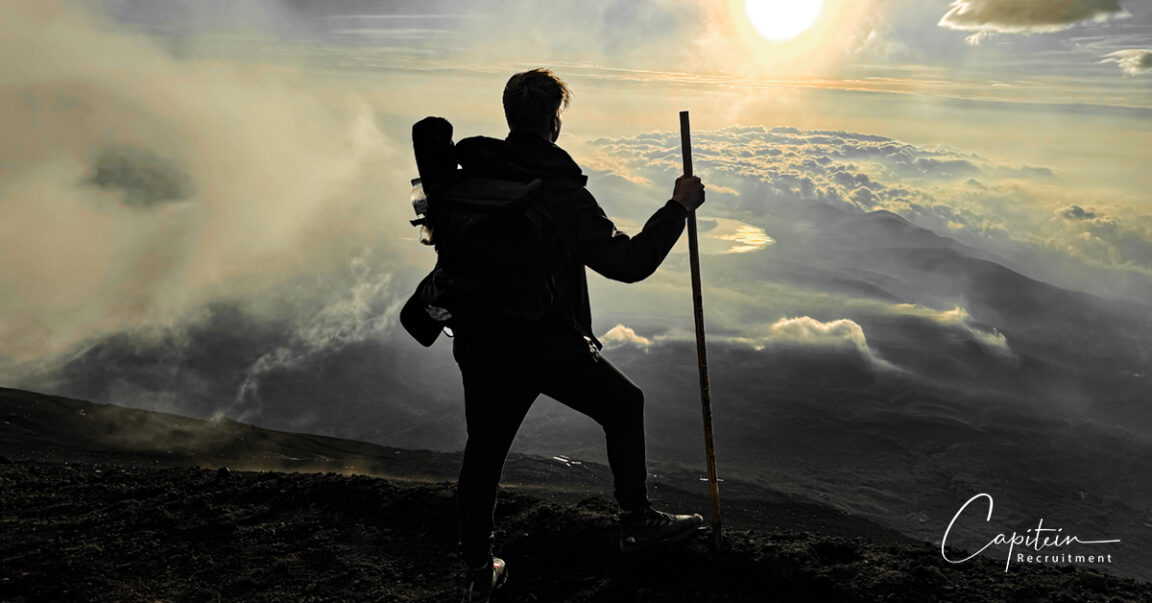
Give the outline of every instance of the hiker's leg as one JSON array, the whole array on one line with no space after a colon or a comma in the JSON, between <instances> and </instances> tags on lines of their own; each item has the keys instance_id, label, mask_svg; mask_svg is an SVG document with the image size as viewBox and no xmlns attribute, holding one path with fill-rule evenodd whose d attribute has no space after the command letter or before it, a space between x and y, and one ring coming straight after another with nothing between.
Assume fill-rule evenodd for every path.
<instances>
[{"instance_id":1,"label":"hiker's leg","mask_svg":"<svg viewBox=\"0 0 1152 603\"><path fill-rule=\"evenodd\" d=\"M573 354L565 353L548 363L541 379L541 392L590 417L600 424L605 432L609 464L614 476L614 496L622 509L629 511L647 507L645 443L643 405L644 399L643 392L626 376L596 351L589 349Z\"/></svg>"},{"instance_id":2,"label":"hiker's leg","mask_svg":"<svg viewBox=\"0 0 1152 603\"><path fill-rule=\"evenodd\" d=\"M504 462L521 422L538 394L531 372L515 366L515 362L491 351L457 355L463 378L468 438L458 482L458 516L462 551L469 568L486 562L491 554L494 511L498 486Z\"/></svg>"}]
</instances>

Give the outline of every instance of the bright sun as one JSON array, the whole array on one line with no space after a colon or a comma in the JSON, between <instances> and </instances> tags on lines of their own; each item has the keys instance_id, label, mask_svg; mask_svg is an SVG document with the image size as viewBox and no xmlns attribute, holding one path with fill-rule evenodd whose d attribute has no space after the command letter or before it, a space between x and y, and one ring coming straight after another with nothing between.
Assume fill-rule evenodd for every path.
<instances>
[{"instance_id":1,"label":"bright sun","mask_svg":"<svg viewBox=\"0 0 1152 603\"><path fill-rule=\"evenodd\" d=\"M783 41L793 38L811 27L819 15L822 5L822 0L746 0L746 11L752 24L763 37L775 41Z\"/></svg>"}]
</instances>

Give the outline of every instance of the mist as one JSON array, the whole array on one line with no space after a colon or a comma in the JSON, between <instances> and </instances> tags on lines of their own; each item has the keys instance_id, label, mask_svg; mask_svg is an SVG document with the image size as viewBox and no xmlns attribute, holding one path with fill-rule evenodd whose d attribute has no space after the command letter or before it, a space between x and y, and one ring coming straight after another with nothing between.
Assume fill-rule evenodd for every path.
<instances>
[{"instance_id":1,"label":"mist","mask_svg":"<svg viewBox=\"0 0 1152 603\"><path fill-rule=\"evenodd\" d=\"M178 333L215 301L226 300L261 318L300 318L298 337L305 350L369 336L389 327L384 310L395 302L393 274L401 254L396 241L408 235L400 196L412 169L410 153L383 131L381 109L364 98L288 65L177 58L157 39L66 3L7 5L0 32L7 49L0 61L0 129L0 258L0 378L8 381L45 370L107 336L128 331Z\"/></svg>"}]
</instances>

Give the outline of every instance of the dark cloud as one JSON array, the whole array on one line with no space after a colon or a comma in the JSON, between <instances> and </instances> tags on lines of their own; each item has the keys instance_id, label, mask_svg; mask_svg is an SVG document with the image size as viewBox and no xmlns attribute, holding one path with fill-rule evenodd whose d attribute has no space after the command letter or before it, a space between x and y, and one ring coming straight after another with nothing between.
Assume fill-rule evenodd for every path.
<instances>
[{"instance_id":1,"label":"dark cloud","mask_svg":"<svg viewBox=\"0 0 1152 603\"><path fill-rule=\"evenodd\" d=\"M1071 205L1063 210L1061 213L1062 216L1070 220L1087 220L1096 218L1097 214L1093 211L1087 210L1078 205Z\"/></svg>"},{"instance_id":2,"label":"dark cloud","mask_svg":"<svg viewBox=\"0 0 1152 603\"><path fill-rule=\"evenodd\" d=\"M143 208L166 202L180 201L193 195L194 189L191 178L180 170L174 162L148 150L125 146L113 146L104 150L96 159L90 183L101 188L121 193L123 202L129 206Z\"/></svg>"},{"instance_id":3,"label":"dark cloud","mask_svg":"<svg viewBox=\"0 0 1152 603\"><path fill-rule=\"evenodd\" d=\"M1118 0L953 0L949 10L939 21L939 26L957 30L978 32L974 37L969 39L970 43L977 43L989 33L1037 33L1059 31L1086 21L1100 21L1112 17L1128 15Z\"/></svg>"},{"instance_id":4,"label":"dark cloud","mask_svg":"<svg viewBox=\"0 0 1152 603\"><path fill-rule=\"evenodd\" d=\"M940 159L928 157L918 157L911 164L915 169L917 174L928 175L950 179L979 174L981 170L971 162L965 159Z\"/></svg>"},{"instance_id":5,"label":"dark cloud","mask_svg":"<svg viewBox=\"0 0 1152 603\"><path fill-rule=\"evenodd\" d=\"M838 171L831 177L836 183L849 188L866 187L864 188L878 187L877 183L873 183L867 174L859 173L854 173L847 171Z\"/></svg>"}]
</instances>

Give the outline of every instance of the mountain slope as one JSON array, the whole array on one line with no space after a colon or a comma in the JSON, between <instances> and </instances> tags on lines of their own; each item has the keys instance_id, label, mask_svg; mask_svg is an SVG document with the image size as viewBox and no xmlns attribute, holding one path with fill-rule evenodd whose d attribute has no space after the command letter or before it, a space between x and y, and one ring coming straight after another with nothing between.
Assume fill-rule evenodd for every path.
<instances>
[{"instance_id":1,"label":"mountain slope","mask_svg":"<svg viewBox=\"0 0 1152 603\"><path fill-rule=\"evenodd\" d=\"M0 454L12 460L35 462L104 463L150 467L171 466L317 472L377 476L405 482L454 481L460 468L461 453L401 449L336 438L263 429L226 419L209 421L0 387ZM831 507L800 500L763 486L730 479L724 483L726 518L731 526L785 526L795 529L811 529L846 537L864 536L882 542L908 542L899 532ZM512 453L505 465L502 482L506 486L557 501L576 502L590 496L609 496L612 490L610 469L600 464ZM694 473L670 467L649 478L650 497L668 507L702 509L708 508L706 489Z\"/></svg>"}]
</instances>

